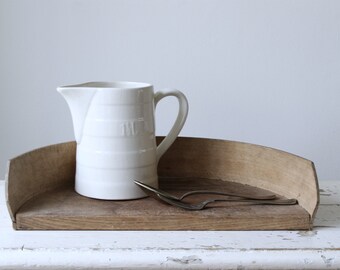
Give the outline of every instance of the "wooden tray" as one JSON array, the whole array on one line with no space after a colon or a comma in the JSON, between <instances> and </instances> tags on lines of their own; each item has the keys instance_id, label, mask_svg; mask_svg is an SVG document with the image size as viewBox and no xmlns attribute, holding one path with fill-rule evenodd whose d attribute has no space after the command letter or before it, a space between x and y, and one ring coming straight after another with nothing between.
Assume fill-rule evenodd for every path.
<instances>
[{"instance_id":1,"label":"wooden tray","mask_svg":"<svg viewBox=\"0 0 340 270\"><path fill-rule=\"evenodd\" d=\"M226 203L200 211L189 211L176 208L148 198L128 201L104 201L87 198L79 195L73 190L75 169L75 159L76 143L71 142L48 146L32 151L10 160L6 177L6 192L8 209L12 219L14 228L18 230L286 230L311 229L315 213L319 202L318 183L314 165L311 161L285 152L266 147L239 142L196 138L178 138L161 160L158 169L161 189L178 194L194 189L205 188L229 191L240 191L251 194L264 194L273 193L286 198L297 198L299 205L287 206L253 205L242 203Z\"/></svg>"}]
</instances>

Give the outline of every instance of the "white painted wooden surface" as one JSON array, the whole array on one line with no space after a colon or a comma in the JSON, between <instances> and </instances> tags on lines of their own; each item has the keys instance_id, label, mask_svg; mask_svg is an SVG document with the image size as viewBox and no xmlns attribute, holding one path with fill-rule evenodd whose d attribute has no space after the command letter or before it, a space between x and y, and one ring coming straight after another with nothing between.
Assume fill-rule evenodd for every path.
<instances>
[{"instance_id":1,"label":"white painted wooden surface","mask_svg":"<svg viewBox=\"0 0 340 270\"><path fill-rule=\"evenodd\" d=\"M106 231L14 231L5 205L4 192L4 182L0 180L0 269L16 269L20 268L33 269L79 269L95 267L97 269L162 269L265 269L340 269L340 182L320 182L321 194L321 203L315 221L315 228L311 231L228 231L216 232L200 231L196 232L190 231L170 231L166 232L152 231L143 232L131 231L118 232Z\"/></svg>"}]
</instances>

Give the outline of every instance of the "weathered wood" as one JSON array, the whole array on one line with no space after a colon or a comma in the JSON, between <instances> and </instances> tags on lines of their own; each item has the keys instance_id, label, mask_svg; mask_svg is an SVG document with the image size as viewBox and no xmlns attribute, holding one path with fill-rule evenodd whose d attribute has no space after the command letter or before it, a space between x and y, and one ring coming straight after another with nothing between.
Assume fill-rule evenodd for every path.
<instances>
[{"instance_id":1,"label":"weathered wood","mask_svg":"<svg viewBox=\"0 0 340 270\"><path fill-rule=\"evenodd\" d=\"M158 175L176 177L200 177L210 179L220 179L244 184L265 189L281 195L288 198L294 198L298 200L300 205L307 210L310 215L314 218L319 200L318 183L315 168L312 161L297 156L283 151L263 146L246 143L231 141L210 139L194 138L178 138L176 141L161 160L158 169Z\"/></svg>"},{"instance_id":2,"label":"weathered wood","mask_svg":"<svg viewBox=\"0 0 340 270\"><path fill-rule=\"evenodd\" d=\"M7 198L14 225L18 229L71 229L138 230L230 230L309 229L319 201L318 186L315 170L312 162L285 152L261 146L237 142L194 138L178 138L174 144L161 159L158 170L163 188L174 193L180 193L186 190L201 188L220 189L232 189L245 192L256 193L267 190L288 198L295 198L299 200L299 206L270 206L230 204L197 212L191 212L179 209L157 202L150 198L131 201L107 201L95 200L80 196L73 191L75 156L75 143L60 144L36 150L11 160L7 180Z\"/></svg>"},{"instance_id":3,"label":"weathered wood","mask_svg":"<svg viewBox=\"0 0 340 270\"><path fill-rule=\"evenodd\" d=\"M250 230L255 229L259 230L296 229L309 229L309 214L300 205L286 206L254 205L242 203L220 203L211 208L200 211L189 211L173 207L150 198L126 201L103 201L87 198L76 194L71 186L47 192L26 203L17 214L17 229L37 229L96 230L100 229L105 230ZM217 188L224 191L242 191L248 194L265 194L265 192L249 186L220 180L212 180L192 178L166 178L161 180L162 188L178 194L193 189ZM201 200L207 196L200 196L194 200Z\"/></svg>"},{"instance_id":4,"label":"weathered wood","mask_svg":"<svg viewBox=\"0 0 340 270\"><path fill-rule=\"evenodd\" d=\"M10 215L15 226L16 219L15 216L19 209L29 200L49 190L53 190L57 187L68 184L72 185L74 181L75 169L75 156L76 146L75 142L68 142L70 143L65 143L53 145L41 148L28 152L10 160L8 163L8 168L5 181L6 181L6 203L7 203Z\"/></svg>"}]
</instances>

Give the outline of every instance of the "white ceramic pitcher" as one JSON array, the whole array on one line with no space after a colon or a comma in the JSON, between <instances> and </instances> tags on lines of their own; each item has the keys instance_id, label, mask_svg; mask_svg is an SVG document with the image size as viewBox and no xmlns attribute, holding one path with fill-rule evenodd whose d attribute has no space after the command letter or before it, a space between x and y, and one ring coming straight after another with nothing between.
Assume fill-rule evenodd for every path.
<instances>
[{"instance_id":1,"label":"white ceramic pitcher","mask_svg":"<svg viewBox=\"0 0 340 270\"><path fill-rule=\"evenodd\" d=\"M67 101L72 115L75 137L77 143L76 164L75 189L78 193L85 196L99 199L116 200L136 199L147 196L133 181L138 180L153 186L158 187L157 165L160 158L175 140L184 124L188 113L188 103L184 94L176 90L154 93L152 85L146 83L124 82L91 82L82 84L58 87L57 89ZM174 125L167 136L158 147L156 145L154 111L156 104L165 96L175 96L179 102L179 112Z\"/></svg>"}]
</instances>

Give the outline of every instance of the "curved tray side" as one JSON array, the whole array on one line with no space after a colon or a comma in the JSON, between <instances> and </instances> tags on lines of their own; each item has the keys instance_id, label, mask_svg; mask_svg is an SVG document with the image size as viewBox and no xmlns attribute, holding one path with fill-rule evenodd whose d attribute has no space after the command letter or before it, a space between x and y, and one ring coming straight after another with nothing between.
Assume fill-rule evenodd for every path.
<instances>
[{"instance_id":1,"label":"curved tray side","mask_svg":"<svg viewBox=\"0 0 340 270\"><path fill-rule=\"evenodd\" d=\"M6 200L9 212L11 216L14 225L15 227L15 215L21 206L25 204L30 199L41 193L42 193L60 186L74 182L75 166L75 158L76 146L75 141L53 145L41 148L28 152L8 161L8 168L6 176Z\"/></svg>"},{"instance_id":2,"label":"curved tray side","mask_svg":"<svg viewBox=\"0 0 340 270\"><path fill-rule=\"evenodd\" d=\"M286 152L267 147L240 142L197 138L186 138L182 137L177 139L160 161L158 169L158 173L163 176L174 177L196 177L214 179L221 179L257 187L268 190L288 198L294 198L298 200L300 205L310 214L312 220L316 211L319 202L318 183L316 174L313 162Z\"/></svg>"}]
</instances>

